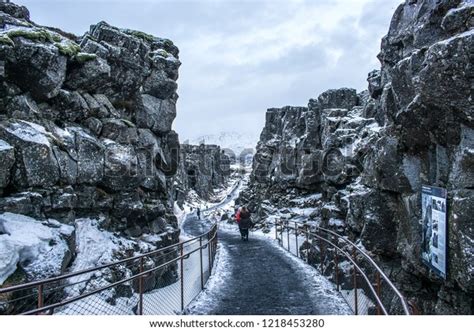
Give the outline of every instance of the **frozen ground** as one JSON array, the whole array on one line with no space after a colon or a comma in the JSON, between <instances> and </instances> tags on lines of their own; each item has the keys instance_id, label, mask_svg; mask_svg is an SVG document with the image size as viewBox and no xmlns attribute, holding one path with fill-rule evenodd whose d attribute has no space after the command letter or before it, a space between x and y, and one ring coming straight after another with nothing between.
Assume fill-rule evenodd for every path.
<instances>
[{"instance_id":1,"label":"frozen ground","mask_svg":"<svg viewBox=\"0 0 474 331\"><path fill-rule=\"evenodd\" d=\"M59 275L62 267L67 260L67 256L70 252L65 238L70 236L74 230L72 226L61 224L54 220L50 220L41 222L27 216L11 213L0 213L0 286L16 270L19 263L29 275L36 276L49 277Z\"/></svg>"},{"instance_id":2,"label":"frozen ground","mask_svg":"<svg viewBox=\"0 0 474 331\"><path fill-rule=\"evenodd\" d=\"M302 315L325 314L351 314L350 308L334 287L332 283L318 273L315 269L289 253L277 244L274 232L265 233L261 231L251 232L249 242L242 242L237 226L225 222L220 222L219 235L219 250L216 261L216 266L203 292L188 306L186 313L193 315L252 315L275 314ZM234 200L237 196L242 186L239 186L220 203L210 208L204 213L208 220L199 220L194 215L190 215L182 225L184 232L190 235L195 236L205 231L213 221L217 221L221 218L223 213L232 213L234 209ZM311 212L310 210L295 208L292 212L304 214ZM291 237L290 246L296 251L296 237ZM283 239L285 245L288 238ZM240 184L245 185L246 179ZM304 238L299 237L300 243Z\"/></svg>"},{"instance_id":3,"label":"frozen ground","mask_svg":"<svg viewBox=\"0 0 474 331\"><path fill-rule=\"evenodd\" d=\"M274 232L266 234L260 231L251 232L249 242L242 242L237 226L224 221L220 223L219 236L219 251L214 272L206 286L205 290L188 306L186 313L192 315L262 315L266 314L273 315L351 314L351 311L342 297L328 280L322 276L313 268L280 247L274 239ZM238 195L239 187L219 204L206 211L207 220L200 220L191 214L182 225L183 231L195 237L207 229L211 223L209 220L217 220L225 212L230 213L234 207L234 197ZM296 241L292 246L296 248Z\"/></svg>"},{"instance_id":4,"label":"frozen ground","mask_svg":"<svg viewBox=\"0 0 474 331\"><path fill-rule=\"evenodd\" d=\"M237 227L233 225L223 225L219 230L220 249L217 261L217 271L211 278L205 291L198 296L188 307L187 313L198 315L278 315L351 314L350 309L331 283L314 269L284 250L265 235L252 233L248 242L242 242ZM188 232L199 231L199 220L191 220L183 225Z\"/></svg>"}]
</instances>

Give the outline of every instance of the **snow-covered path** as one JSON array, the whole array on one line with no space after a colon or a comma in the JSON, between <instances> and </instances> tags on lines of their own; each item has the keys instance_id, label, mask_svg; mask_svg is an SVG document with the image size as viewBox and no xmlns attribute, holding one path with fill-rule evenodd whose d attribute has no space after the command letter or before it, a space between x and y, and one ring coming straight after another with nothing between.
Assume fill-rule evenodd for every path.
<instances>
[{"instance_id":1,"label":"snow-covered path","mask_svg":"<svg viewBox=\"0 0 474 331\"><path fill-rule=\"evenodd\" d=\"M321 276L311 267L286 252L266 237L251 235L249 242L242 242L236 226L225 225L220 228L219 235L219 252L216 270L208 283L207 288L187 309L187 314L236 315L280 315L350 314L350 310L340 295L336 292L331 283ZM203 231L203 222L194 217L189 216L183 225L187 234L197 235Z\"/></svg>"}]
</instances>

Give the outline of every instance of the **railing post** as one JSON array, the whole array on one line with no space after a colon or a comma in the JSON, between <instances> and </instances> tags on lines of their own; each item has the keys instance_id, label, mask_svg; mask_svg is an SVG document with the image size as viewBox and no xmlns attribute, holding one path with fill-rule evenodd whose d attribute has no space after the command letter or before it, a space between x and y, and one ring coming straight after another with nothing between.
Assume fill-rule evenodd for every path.
<instances>
[{"instance_id":1,"label":"railing post","mask_svg":"<svg viewBox=\"0 0 474 331\"><path fill-rule=\"evenodd\" d=\"M277 229L278 225L278 221L275 220L275 240L278 240L278 233Z\"/></svg>"},{"instance_id":2,"label":"railing post","mask_svg":"<svg viewBox=\"0 0 474 331\"><path fill-rule=\"evenodd\" d=\"M380 274L378 271L376 274L376 289L377 295L380 301L381 301L381 281ZM377 315L381 315L381 308L379 303L377 301Z\"/></svg>"},{"instance_id":3,"label":"railing post","mask_svg":"<svg viewBox=\"0 0 474 331\"><path fill-rule=\"evenodd\" d=\"M207 237L208 253L208 258L209 268L208 266L209 272L209 276L210 276L212 269L212 265L211 258L212 260L211 253L211 239L211 233L209 232Z\"/></svg>"},{"instance_id":4,"label":"railing post","mask_svg":"<svg viewBox=\"0 0 474 331\"><path fill-rule=\"evenodd\" d=\"M299 253L298 238L298 225L295 221L295 235L296 251L296 256L299 257Z\"/></svg>"},{"instance_id":5,"label":"railing post","mask_svg":"<svg viewBox=\"0 0 474 331\"><path fill-rule=\"evenodd\" d=\"M218 227L216 227L215 230L215 240L214 255L214 260L217 253L218 239Z\"/></svg>"},{"instance_id":6,"label":"railing post","mask_svg":"<svg viewBox=\"0 0 474 331\"><path fill-rule=\"evenodd\" d=\"M138 313L139 315L143 315L143 303L144 283L144 277L143 275L139 277L139 307ZM143 257L140 258L140 263L139 272L140 274L144 272L144 264Z\"/></svg>"},{"instance_id":7,"label":"railing post","mask_svg":"<svg viewBox=\"0 0 474 331\"><path fill-rule=\"evenodd\" d=\"M284 225L284 221L282 220L280 220L281 227L280 238L280 243L283 248L284 248L283 237Z\"/></svg>"},{"instance_id":8,"label":"railing post","mask_svg":"<svg viewBox=\"0 0 474 331\"><path fill-rule=\"evenodd\" d=\"M338 257L338 252L336 248L335 249L334 261L335 265L335 276L336 288L338 292L339 290L339 274Z\"/></svg>"},{"instance_id":9,"label":"railing post","mask_svg":"<svg viewBox=\"0 0 474 331\"><path fill-rule=\"evenodd\" d=\"M354 262L353 271L353 276L354 294L355 313L355 315L358 315L358 300L357 281L357 270L355 265L356 261L356 255L355 248L353 248L352 254Z\"/></svg>"},{"instance_id":10,"label":"railing post","mask_svg":"<svg viewBox=\"0 0 474 331\"><path fill-rule=\"evenodd\" d=\"M180 257L181 255L180 261L181 279L181 311L185 310L184 309L184 258L183 260L184 252L184 248L182 243L180 246Z\"/></svg>"},{"instance_id":11,"label":"railing post","mask_svg":"<svg viewBox=\"0 0 474 331\"><path fill-rule=\"evenodd\" d=\"M199 239L200 251L200 265L201 283L201 290L205 289L204 288L204 283L203 266L203 260L202 243L202 237L201 235Z\"/></svg>"},{"instance_id":12,"label":"railing post","mask_svg":"<svg viewBox=\"0 0 474 331\"><path fill-rule=\"evenodd\" d=\"M291 252L290 247L290 234L289 221L286 221L287 237L287 242L288 246L287 248L288 252Z\"/></svg>"},{"instance_id":13,"label":"railing post","mask_svg":"<svg viewBox=\"0 0 474 331\"><path fill-rule=\"evenodd\" d=\"M310 252L309 243L309 231L308 226L306 223L304 227L305 229L306 241L308 249L307 250L306 259L306 263L309 263L309 250Z\"/></svg>"},{"instance_id":14,"label":"railing post","mask_svg":"<svg viewBox=\"0 0 474 331\"><path fill-rule=\"evenodd\" d=\"M43 306L43 284L39 284L41 285L38 285L38 297L37 308L42 308Z\"/></svg>"},{"instance_id":15,"label":"railing post","mask_svg":"<svg viewBox=\"0 0 474 331\"><path fill-rule=\"evenodd\" d=\"M323 242L321 236L322 238L322 232L318 226L319 241L320 259L320 264L321 274L323 274L324 261L323 246Z\"/></svg>"}]
</instances>

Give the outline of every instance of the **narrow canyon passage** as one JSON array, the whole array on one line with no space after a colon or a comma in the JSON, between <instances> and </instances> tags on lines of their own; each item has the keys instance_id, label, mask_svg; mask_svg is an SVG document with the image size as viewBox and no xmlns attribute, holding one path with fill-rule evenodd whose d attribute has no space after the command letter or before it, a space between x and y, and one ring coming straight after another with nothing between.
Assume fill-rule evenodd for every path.
<instances>
[{"instance_id":1,"label":"narrow canyon passage","mask_svg":"<svg viewBox=\"0 0 474 331\"><path fill-rule=\"evenodd\" d=\"M237 227L232 225L225 225L220 228L219 235L220 249L213 277L204 293L195 300L189 307L187 313L193 315L205 314L218 315L291 315L351 314L345 302L333 288L330 283L309 266L291 256L266 238L251 233L249 242L242 242ZM201 233L206 227L206 220L202 221L193 215L189 215L184 222L183 229L187 234L195 236Z\"/></svg>"}]
</instances>

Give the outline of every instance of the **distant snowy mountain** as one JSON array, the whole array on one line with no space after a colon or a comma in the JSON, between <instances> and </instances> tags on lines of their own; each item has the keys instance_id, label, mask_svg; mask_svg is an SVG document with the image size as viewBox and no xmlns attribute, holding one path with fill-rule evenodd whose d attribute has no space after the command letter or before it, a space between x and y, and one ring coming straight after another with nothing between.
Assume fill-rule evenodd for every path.
<instances>
[{"instance_id":1,"label":"distant snowy mountain","mask_svg":"<svg viewBox=\"0 0 474 331\"><path fill-rule=\"evenodd\" d=\"M221 148L226 149L232 150L237 157L244 151L251 150L253 155L255 152L256 146L259 139L259 135L255 133L245 133L230 131L232 132L222 132L217 134L205 135L196 137L187 141L189 143L198 145L203 143L206 144L213 144L221 146Z\"/></svg>"}]
</instances>

